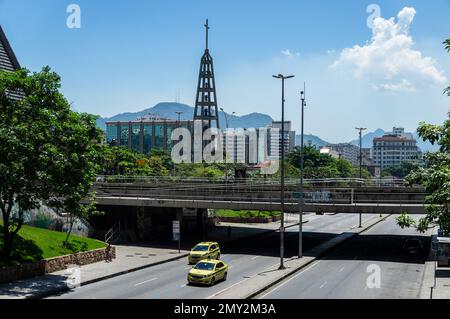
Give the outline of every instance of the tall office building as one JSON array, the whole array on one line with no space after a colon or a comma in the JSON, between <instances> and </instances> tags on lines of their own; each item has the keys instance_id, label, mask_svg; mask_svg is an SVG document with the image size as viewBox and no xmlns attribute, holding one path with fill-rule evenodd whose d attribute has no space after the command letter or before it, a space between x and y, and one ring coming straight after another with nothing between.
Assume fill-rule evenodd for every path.
<instances>
[{"instance_id":1,"label":"tall office building","mask_svg":"<svg viewBox=\"0 0 450 319\"><path fill-rule=\"evenodd\" d=\"M270 145L278 145L278 149L269 148L270 156L272 160L276 160L280 159L281 155L281 147L283 147L282 142L282 134L284 134L284 149L286 154L290 152L294 149L295 145L295 131L292 130L292 121L285 121L284 126L284 132L282 133L282 121L273 121L271 125L268 127L269 131L268 130L269 135L268 138L270 142Z\"/></svg>"}]
</instances>

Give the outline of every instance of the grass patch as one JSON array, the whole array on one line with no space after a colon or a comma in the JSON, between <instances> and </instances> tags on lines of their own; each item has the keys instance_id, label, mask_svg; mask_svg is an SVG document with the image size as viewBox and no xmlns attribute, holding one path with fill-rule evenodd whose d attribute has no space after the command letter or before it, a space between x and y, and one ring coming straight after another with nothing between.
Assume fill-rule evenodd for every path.
<instances>
[{"instance_id":1,"label":"grass patch","mask_svg":"<svg viewBox=\"0 0 450 319\"><path fill-rule=\"evenodd\" d=\"M37 261L44 259L60 256L97 249L106 247L106 244L98 240L71 235L67 246L63 248L63 243L66 237L66 233L59 232L28 226L23 226L14 241L14 250L12 260L14 264ZM0 247L3 248L3 228L0 224ZM4 265L0 259L0 266Z\"/></svg>"},{"instance_id":2,"label":"grass patch","mask_svg":"<svg viewBox=\"0 0 450 319\"><path fill-rule=\"evenodd\" d=\"M217 210L216 212L216 216L219 217L226 217L241 218L262 217L277 217L281 215L280 212L257 211L250 211L244 210L246 211L234 210Z\"/></svg>"}]
</instances>

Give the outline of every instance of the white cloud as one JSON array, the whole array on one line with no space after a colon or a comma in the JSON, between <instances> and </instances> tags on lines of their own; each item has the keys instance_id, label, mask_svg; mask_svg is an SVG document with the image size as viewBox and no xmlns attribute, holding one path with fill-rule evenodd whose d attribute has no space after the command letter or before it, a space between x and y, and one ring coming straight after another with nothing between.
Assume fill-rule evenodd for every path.
<instances>
[{"instance_id":1,"label":"white cloud","mask_svg":"<svg viewBox=\"0 0 450 319\"><path fill-rule=\"evenodd\" d=\"M292 52L288 49L286 49L281 51L282 54L288 57L299 57L300 55L300 53L298 52Z\"/></svg>"},{"instance_id":2,"label":"white cloud","mask_svg":"<svg viewBox=\"0 0 450 319\"><path fill-rule=\"evenodd\" d=\"M397 14L397 22L395 18L386 19L382 18L376 18L373 23L373 33L371 41L364 46L356 45L351 48L347 48L342 51L339 58L332 66L347 65L354 67L354 74L357 79L365 78L372 82L373 86L379 89L390 91L410 91L420 84L426 84L430 83L440 85L444 84L447 80L443 71L438 70L436 66L436 61L430 57L424 57L420 51L413 49L414 41L409 32L410 27L416 14L415 8L405 7Z\"/></svg>"},{"instance_id":3,"label":"white cloud","mask_svg":"<svg viewBox=\"0 0 450 319\"><path fill-rule=\"evenodd\" d=\"M385 91L414 91L414 86L408 80L404 79L403 78L400 82L396 83L385 83L378 86L373 86L377 89Z\"/></svg>"}]
</instances>

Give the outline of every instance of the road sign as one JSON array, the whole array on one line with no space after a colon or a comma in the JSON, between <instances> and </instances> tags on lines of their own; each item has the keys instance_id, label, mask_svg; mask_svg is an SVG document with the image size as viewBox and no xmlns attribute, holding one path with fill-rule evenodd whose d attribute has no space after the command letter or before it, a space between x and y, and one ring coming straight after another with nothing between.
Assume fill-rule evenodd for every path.
<instances>
[{"instance_id":1,"label":"road sign","mask_svg":"<svg viewBox=\"0 0 450 319\"><path fill-rule=\"evenodd\" d=\"M180 232L180 221L173 221L173 232L174 234L177 233L179 234Z\"/></svg>"},{"instance_id":2,"label":"road sign","mask_svg":"<svg viewBox=\"0 0 450 319\"><path fill-rule=\"evenodd\" d=\"M173 221L172 230L173 228L173 241L178 241L178 248L180 254L181 248L181 244L180 227L180 221Z\"/></svg>"}]
</instances>

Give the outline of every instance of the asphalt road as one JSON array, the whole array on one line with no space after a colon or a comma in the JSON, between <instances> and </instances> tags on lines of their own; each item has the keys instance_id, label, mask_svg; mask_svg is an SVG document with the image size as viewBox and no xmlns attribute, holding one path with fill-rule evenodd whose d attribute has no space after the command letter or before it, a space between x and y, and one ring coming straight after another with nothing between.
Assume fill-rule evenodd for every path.
<instances>
[{"instance_id":1,"label":"asphalt road","mask_svg":"<svg viewBox=\"0 0 450 319\"><path fill-rule=\"evenodd\" d=\"M430 243L430 234L422 235L413 230L403 230L396 225L394 215L335 250L328 256L316 262L273 288L269 291L262 294L259 298L268 299L307 299L311 298L328 299L411 299L419 298L420 289L423 280L425 263ZM424 251L416 256L410 255L403 250L402 243L407 238L420 238L424 244ZM377 288L377 278L373 276L379 271L380 286Z\"/></svg>"},{"instance_id":2,"label":"asphalt road","mask_svg":"<svg viewBox=\"0 0 450 319\"><path fill-rule=\"evenodd\" d=\"M252 239L243 240L241 245L230 247L222 252L222 258L229 266L228 281L218 283L213 287L207 287L187 286L187 274L190 268L185 259L167 263L78 288L54 298L82 299L113 299L117 298L148 299L202 299L210 297L219 292L229 288L266 269L279 263L279 233L272 234ZM308 250L350 229L358 226L359 215L341 215L309 216L310 221L304 225L304 247L306 256ZM286 238L286 257L292 257L297 255L298 245L298 226L287 229ZM368 220L376 216L370 215L364 215L362 220Z\"/></svg>"}]
</instances>

